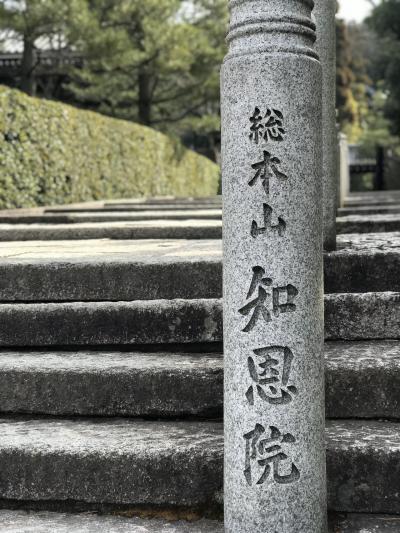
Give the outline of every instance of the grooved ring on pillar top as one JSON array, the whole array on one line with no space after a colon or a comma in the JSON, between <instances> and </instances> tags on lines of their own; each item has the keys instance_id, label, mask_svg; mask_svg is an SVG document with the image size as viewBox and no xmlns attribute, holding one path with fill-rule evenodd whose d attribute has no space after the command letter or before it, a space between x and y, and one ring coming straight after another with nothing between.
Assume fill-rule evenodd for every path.
<instances>
[{"instance_id":1,"label":"grooved ring on pillar top","mask_svg":"<svg viewBox=\"0 0 400 533\"><path fill-rule=\"evenodd\" d=\"M227 43L229 43L238 38L244 36L249 36L257 34L292 34L302 36L310 39L310 48L316 40L316 28L314 23L308 19L293 18L287 17L286 19L268 18L261 17L256 19L246 20L240 23L232 24L226 39Z\"/></svg>"},{"instance_id":2,"label":"grooved ring on pillar top","mask_svg":"<svg viewBox=\"0 0 400 533\"><path fill-rule=\"evenodd\" d=\"M225 61L235 57L260 53L288 53L298 55L303 55L314 59L319 60L319 56L314 47L316 36L315 31L309 27L293 23L269 23L256 23L245 25L237 24L235 29L229 32L226 39L230 46Z\"/></svg>"},{"instance_id":3,"label":"grooved ring on pillar top","mask_svg":"<svg viewBox=\"0 0 400 533\"><path fill-rule=\"evenodd\" d=\"M287 24L306 30L309 29L316 39L316 25L311 18L290 16L277 17L273 16L256 16L258 17L245 19L239 22L230 24L230 30L228 35L228 39L230 33L240 28L258 24L262 25L266 24L268 25L273 24L279 29L281 24L283 28ZM275 31L275 29L270 31L267 25L267 32ZM299 34L299 29L294 32Z\"/></svg>"},{"instance_id":4,"label":"grooved ring on pillar top","mask_svg":"<svg viewBox=\"0 0 400 533\"><path fill-rule=\"evenodd\" d=\"M314 46L316 39L316 26L312 17L312 9L315 3L311 0L271 0L231 0L230 4L231 18L230 26L227 37L227 43L229 43L229 52L226 59L250 54L263 53L289 53L297 55L304 55L318 60L319 56ZM283 5L287 2L287 8Z\"/></svg>"},{"instance_id":5,"label":"grooved ring on pillar top","mask_svg":"<svg viewBox=\"0 0 400 533\"><path fill-rule=\"evenodd\" d=\"M229 0L229 8L232 8L238 6L242 4L249 3L253 2L255 0ZM315 1L313 0L298 0L299 2L304 4L308 6L311 10L313 10L315 6ZM269 0L265 0L266 2Z\"/></svg>"}]
</instances>

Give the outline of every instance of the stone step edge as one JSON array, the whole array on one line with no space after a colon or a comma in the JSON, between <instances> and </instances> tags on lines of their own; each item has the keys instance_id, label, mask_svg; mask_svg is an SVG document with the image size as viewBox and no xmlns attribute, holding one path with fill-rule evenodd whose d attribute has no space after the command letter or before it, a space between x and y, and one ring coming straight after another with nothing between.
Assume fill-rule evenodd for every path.
<instances>
[{"instance_id":1,"label":"stone step edge","mask_svg":"<svg viewBox=\"0 0 400 533\"><path fill-rule=\"evenodd\" d=\"M55 350L30 351L0 350L0 412L61 416L113 416L177 418L189 416L216 418L222 417L223 401L223 353L187 353L182 345L178 350L166 350L157 352L88 350L69 351ZM327 418L367 418L400 419L400 401L395 393L400 387L400 341L345 342L332 341L325 343L326 385L326 408Z\"/></svg>"},{"instance_id":2,"label":"stone step edge","mask_svg":"<svg viewBox=\"0 0 400 533\"><path fill-rule=\"evenodd\" d=\"M4 347L124 345L217 342L222 341L222 301L218 299L199 299L191 300L177 299L175 300L142 300L127 302L10 303L0 304L0 321L2 325L0 332L0 346ZM400 293L392 292L380 293L341 293L325 295L325 340L396 339L400 337ZM275 320L289 320L284 314ZM243 322L243 328L246 324L247 317Z\"/></svg>"},{"instance_id":3,"label":"stone step edge","mask_svg":"<svg viewBox=\"0 0 400 533\"><path fill-rule=\"evenodd\" d=\"M103 531L110 533L224 533L223 522L214 520L174 521L172 515L170 520L146 518L109 516L86 513L72 514L40 511L32 512L17 510L0 510L0 521L3 533L14 533L18 531L28 531L33 533L92 533ZM398 533L400 529L400 516L396 515L338 514L330 514L329 519L329 533Z\"/></svg>"},{"instance_id":4,"label":"stone step edge","mask_svg":"<svg viewBox=\"0 0 400 533\"><path fill-rule=\"evenodd\" d=\"M7 304L14 301L35 302L79 301L129 301L142 299L201 298L219 298L222 294L222 263L220 258L210 257L163 257L158 260L135 259L120 256L112 257L94 257L49 259L25 259L23 255L0 260L0 301ZM325 289L327 294L360 293L366 290L370 291L400 290L400 248L385 251L372 249L370 251L344 250L325 255L324 269Z\"/></svg>"},{"instance_id":5,"label":"stone step edge","mask_svg":"<svg viewBox=\"0 0 400 533\"><path fill-rule=\"evenodd\" d=\"M48 419L22 420L0 419L0 494L2 501L40 502L46 505L51 502L79 503L82 507L86 502L92 510L105 503L116 510L129 506L135 509L175 507L201 509L222 508L223 439L222 424L213 422L154 422L119 419L105 421L91 420L60 420ZM398 474L400 450L400 424L385 422L364 422L348 420L327 422L327 459L329 506L331 510L342 512L400 513L400 497L398 493Z\"/></svg>"}]
</instances>

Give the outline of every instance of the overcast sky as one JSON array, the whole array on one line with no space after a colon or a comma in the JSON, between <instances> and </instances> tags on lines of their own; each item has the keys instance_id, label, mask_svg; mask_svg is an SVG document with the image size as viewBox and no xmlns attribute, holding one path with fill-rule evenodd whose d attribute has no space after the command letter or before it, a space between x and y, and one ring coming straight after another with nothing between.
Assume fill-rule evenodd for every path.
<instances>
[{"instance_id":1,"label":"overcast sky","mask_svg":"<svg viewBox=\"0 0 400 533\"><path fill-rule=\"evenodd\" d=\"M358 22L362 21L369 13L371 9L371 4L366 0L339 0L340 5L339 16L347 20L347 21L354 20Z\"/></svg>"}]
</instances>

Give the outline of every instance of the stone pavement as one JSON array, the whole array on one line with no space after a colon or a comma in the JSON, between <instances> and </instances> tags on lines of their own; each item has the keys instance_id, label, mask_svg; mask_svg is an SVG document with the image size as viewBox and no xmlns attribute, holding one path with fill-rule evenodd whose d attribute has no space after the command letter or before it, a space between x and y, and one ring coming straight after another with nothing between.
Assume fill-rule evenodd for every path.
<instances>
[{"instance_id":1,"label":"stone pavement","mask_svg":"<svg viewBox=\"0 0 400 533\"><path fill-rule=\"evenodd\" d=\"M222 281L220 227L220 199L167 199L99 203L0 214L0 312L2 327L0 334L0 513L1 532L90 532L185 533L221 533L222 483L222 388L223 376L221 298ZM397 532L400 527L400 231L382 231L381 217L400 217L400 194L352 194L344 209L365 210L370 232L354 231L338 235L338 250L325 255L326 368L327 464L331 531L348 533ZM151 228L151 238L141 237L143 228ZM344 211L338 221L357 215ZM112 231L113 238L105 238L104 231Z\"/></svg>"}]
</instances>

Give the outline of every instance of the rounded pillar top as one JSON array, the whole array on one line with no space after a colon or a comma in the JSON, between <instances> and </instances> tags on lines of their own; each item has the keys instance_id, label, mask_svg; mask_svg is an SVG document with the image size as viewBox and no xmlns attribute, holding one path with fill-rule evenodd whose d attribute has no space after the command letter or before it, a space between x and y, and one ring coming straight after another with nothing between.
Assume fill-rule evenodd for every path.
<instances>
[{"instance_id":1,"label":"rounded pillar top","mask_svg":"<svg viewBox=\"0 0 400 533\"><path fill-rule=\"evenodd\" d=\"M318 55L314 48L314 44L316 40L316 27L312 17L312 12L314 5L314 0L263 0L230 0L229 4L230 14L230 25L227 39L229 50L226 60L242 55L262 53L286 53L309 56L318 60Z\"/></svg>"}]
</instances>

